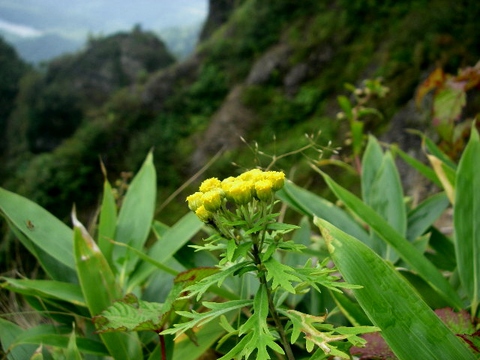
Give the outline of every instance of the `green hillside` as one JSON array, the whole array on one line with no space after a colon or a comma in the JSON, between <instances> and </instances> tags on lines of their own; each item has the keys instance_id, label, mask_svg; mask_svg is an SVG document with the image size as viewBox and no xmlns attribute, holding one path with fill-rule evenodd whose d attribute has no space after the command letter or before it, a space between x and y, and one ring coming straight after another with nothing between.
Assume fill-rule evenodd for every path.
<instances>
[{"instance_id":1,"label":"green hillside","mask_svg":"<svg viewBox=\"0 0 480 360\"><path fill-rule=\"evenodd\" d=\"M336 96L347 93L344 83L359 85L363 79L381 77L390 91L388 98L375 104L384 115L383 120L374 117L366 123L368 131L381 134L393 126L390 122L411 100L419 83L438 65L452 73L462 66L475 65L480 55L478 14L480 6L472 0L454 4L443 0L428 1L416 0L397 2L359 1L337 1L331 4L310 0L300 2L288 0L274 1L245 0L230 3L230 8L210 9L228 15L213 23L215 30L200 43L195 54L182 62L171 64L172 59L154 49L164 50L157 40L139 31L92 41L84 52L54 60L41 72L30 72L22 81L14 112L8 119L6 148L3 152L2 185L37 201L61 217L67 217L73 203L88 213L94 205L102 184L99 159L103 161L112 179L119 178L121 171L135 171L149 149L153 147L156 166L161 172L158 181L162 196L169 195L220 150L225 153L210 171L224 175L237 169L229 164L234 161L244 167L269 164L267 159L255 164L255 155L240 139L241 135L250 145L257 141L262 151L278 155L300 148L306 141L302 134L323 131L318 143L326 145L330 139L335 146L343 146L345 125L335 118L338 108ZM302 154L277 162L277 167L286 169L295 163L302 169ZM399 118L401 125L424 127L425 123L414 124Z\"/></svg>"}]
</instances>

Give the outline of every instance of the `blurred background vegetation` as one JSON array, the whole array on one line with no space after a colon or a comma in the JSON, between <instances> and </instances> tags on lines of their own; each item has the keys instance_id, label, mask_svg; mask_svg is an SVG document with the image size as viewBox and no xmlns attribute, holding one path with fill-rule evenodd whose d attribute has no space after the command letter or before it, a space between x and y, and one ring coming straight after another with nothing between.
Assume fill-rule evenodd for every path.
<instances>
[{"instance_id":1,"label":"blurred background vegetation","mask_svg":"<svg viewBox=\"0 0 480 360\"><path fill-rule=\"evenodd\" d=\"M136 172L150 148L154 149L155 165L158 171L159 205L217 153L222 151L222 157L203 175L221 177L234 174L242 167L267 166L270 160L253 151L255 141L265 153L280 155L297 149L308 142L303 135L321 130L320 143L343 147L342 156L348 156L349 150L345 144L347 125L336 119L339 108L336 101L337 95L346 94L345 83L360 84L363 79L381 77L390 89L389 96L374 103L385 116L366 120L366 130L418 151L406 135L406 127L429 131L428 106L419 109L412 106L416 88L436 66L455 74L460 67L475 65L480 58L480 3L472 0L452 2L447 0L361 1L338 0L331 2L311 0L211 0L209 14L194 53L182 60L176 59L157 36L137 26L130 31L91 39L82 51L56 58L39 68L26 64L6 41L0 40L0 186L25 196L45 207L55 215L67 222L73 203L87 222L94 215L103 184L100 161L106 165L110 181L120 178L122 172ZM302 153L278 161L275 166L288 172L295 168L295 180L310 187L318 186L318 177L311 177ZM175 200L160 208L157 216L167 223L172 223L188 211L181 193ZM4 271L11 255L11 236L3 230L0 260ZM468 111L478 114L480 103L474 101Z\"/></svg>"}]
</instances>

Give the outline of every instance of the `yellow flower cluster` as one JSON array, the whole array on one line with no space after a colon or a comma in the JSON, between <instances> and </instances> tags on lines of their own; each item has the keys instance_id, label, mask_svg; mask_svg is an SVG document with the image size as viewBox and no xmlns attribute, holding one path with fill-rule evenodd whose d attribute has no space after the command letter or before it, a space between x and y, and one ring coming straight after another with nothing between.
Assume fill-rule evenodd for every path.
<instances>
[{"instance_id":1,"label":"yellow flower cluster","mask_svg":"<svg viewBox=\"0 0 480 360\"><path fill-rule=\"evenodd\" d=\"M213 214L220 209L225 202L229 201L239 205L244 205L255 199L266 202L272 201L274 193L283 187L285 180L285 175L283 172L271 171L263 171L258 169L254 169L241 174L237 177L231 177L227 178L222 181L216 178L211 178L204 180L200 186L199 191L187 197L188 207L204 222L208 222L213 219Z\"/></svg>"}]
</instances>

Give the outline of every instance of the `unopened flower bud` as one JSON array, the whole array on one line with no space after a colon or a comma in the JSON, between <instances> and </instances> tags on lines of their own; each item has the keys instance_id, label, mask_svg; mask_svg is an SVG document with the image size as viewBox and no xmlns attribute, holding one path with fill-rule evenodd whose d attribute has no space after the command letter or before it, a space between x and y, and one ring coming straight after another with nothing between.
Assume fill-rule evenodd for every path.
<instances>
[{"instance_id":1,"label":"unopened flower bud","mask_svg":"<svg viewBox=\"0 0 480 360\"><path fill-rule=\"evenodd\" d=\"M272 182L269 180L260 180L255 183L255 188L256 194L258 199L266 202L271 201L273 195L272 186Z\"/></svg>"},{"instance_id":2,"label":"unopened flower bud","mask_svg":"<svg viewBox=\"0 0 480 360\"><path fill-rule=\"evenodd\" d=\"M265 179L271 181L272 185L272 189L273 191L277 191L281 189L284 185L285 181L285 175L283 172L271 171L267 171L269 172L265 172Z\"/></svg>"},{"instance_id":3,"label":"unopened flower bud","mask_svg":"<svg viewBox=\"0 0 480 360\"><path fill-rule=\"evenodd\" d=\"M203 193L199 192L195 192L195 193L187 197L186 200L188 202L188 206L190 210L195 211L203 204L202 201L202 199Z\"/></svg>"},{"instance_id":4,"label":"unopened flower bud","mask_svg":"<svg viewBox=\"0 0 480 360\"><path fill-rule=\"evenodd\" d=\"M204 205L201 205L195 212L195 213L200 220L205 223L206 223L213 219L213 213L212 213L206 209Z\"/></svg>"},{"instance_id":5,"label":"unopened flower bud","mask_svg":"<svg viewBox=\"0 0 480 360\"><path fill-rule=\"evenodd\" d=\"M200 186L199 191L205 193L209 191L221 187L221 183L219 179L214 177L215 178L210 178L203 181Z\"/></svg>"},{"instance_id":6,"label":"unopened flower bud","mask_svg":"<svg viewBox=\"0 0 480 360\"><path fill-rule=\"evenodd\" d=\"M215 189L207 192L203 194L202 199L205 209L211 212L214 212L221 208L223 196L224 194L223 190L219 189Z\"/></svg>"},{"instance_id":7,"label":"unopened flower bud","mask_svg":"<svg viewBox=\"0 0 480 360\"><path fill-rule=\"evenodd\" d=\"M251 201L253 198L254 186L254 182L249 181L236 180L230 187L227 193L228 198L232 199L236 204L240 205L244 205Z\"/></svg>"},{"instance_id":8,"label":"unopened flower bud","mask_svg":"<svg viewBox=\"0 0 480 360\"><path fill-rule=\"evenodd\" d=\"M251 181L255 182L260 180L263 179L264 175L264 173L262 170L258 169L253 169L248 171L247 171L238 176L239 179L246 181Z\"/></svg>"}]
</instances>

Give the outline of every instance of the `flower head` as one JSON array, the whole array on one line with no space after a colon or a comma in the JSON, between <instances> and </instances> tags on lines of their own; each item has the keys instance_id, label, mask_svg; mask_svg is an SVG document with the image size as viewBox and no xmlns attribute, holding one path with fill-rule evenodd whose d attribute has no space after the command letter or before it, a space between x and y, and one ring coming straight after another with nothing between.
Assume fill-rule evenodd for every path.
<instances>
[{"instance_id":1,"label":"flower head","mask_svg":"<svg viewBox=\"0 0 480 360\"><path fill-rule=\"evenodd\" d=\"M188 205L189 209L195 212L202 204L202 200L203 194L202 192L195 192L194 194L190 195L186 198L186 200L188 203Z\"/></svg>"},{"instance_id":2,"label":"flower head","mask_svg":"<svg viewBox=\"0 0 480 360\"><path fill-rule=\"evenodd\" d=\"M209 211L214 212L220 209L224 195L224 191L220 188L216 188L205 193L203 193L202 198L203 204L205 208Z\"/></svg>"},{"instance_id":3,"label":"flower head","mask_svg":"<svg viewBox=\"0 0 480 360\"><path fill-rule=\"evenodd\" d=\"M277 191L281 189L284 185L285 181L285 174L282 172L272 171L268 171L264 173L265 179L266 179L272 182L272 187L273 191Z\"/></svg>"},{"instance_id":4,"label":"flower head","mask_svg":"<svg viewBox=\"0 0 480 360\"><path fill-rule=\"evenodd\" d=\"M204 180L200 186L199 190L204 193L208 192L208 191L216 189L221 187L221 182L218 178L212 177L214 178L211 178Z\"/></svg>"},{"instance_id":5,"label":"flower head","mask_svg":"<svg viewBox=\"0 0 480 360\"><path fill-rule=\"evenodd\" d=\"M204 205L202 205L194 212L201 221L206 223L213 219L213 213L212 213L206 209Z\"/></svg>"},{"instance_id":6,"label":"flower head","mask_svg":"<svg viewBox=\"0 0 480 360\"><path fill-rule=\"evenodd\" d=\"M253 199L254 191L254 183L251 181L245 181L237 179L229 188L226 192L227 198L231 199L238 205L244 205L248 203Z\"/></svg>"},{"instance_id":7,"label":"flower head","mask_svg":"<svg viewBox=\"0 0 480 360\"><path fill-rule=\"evenodd\" d=\"M262 201L267 201L265 202L271 201L273 194L272 188L273 186L272 182L269 180L260 180L255 183L255 190L257 198Z\"/></svg>"}]
</instances>

